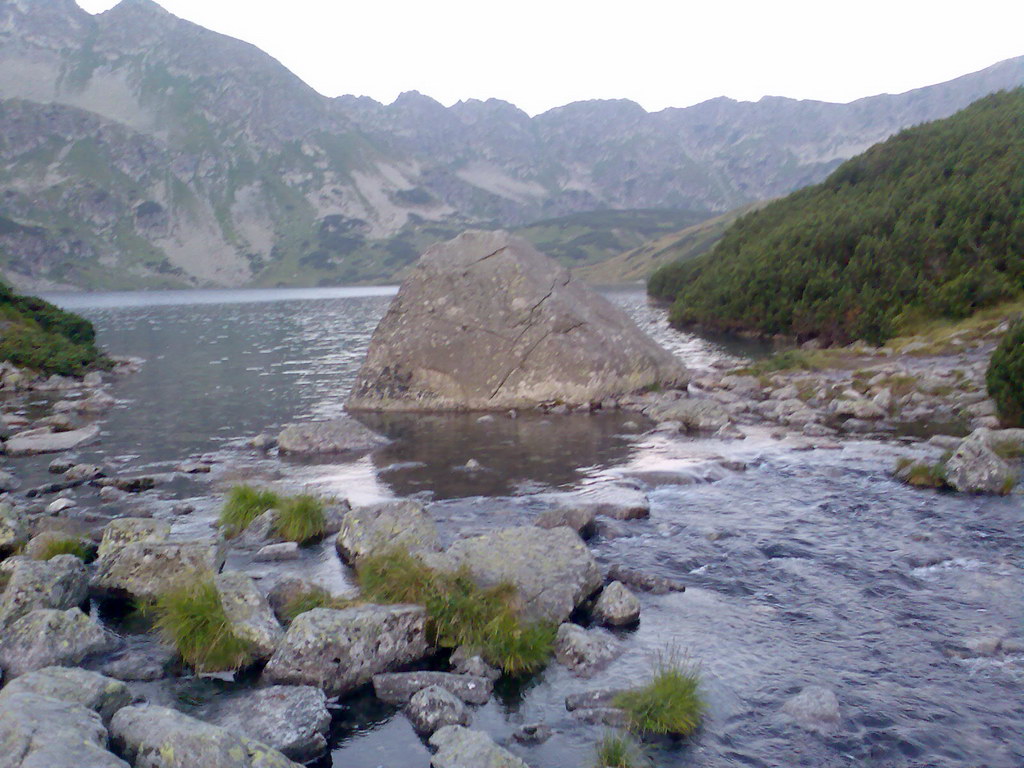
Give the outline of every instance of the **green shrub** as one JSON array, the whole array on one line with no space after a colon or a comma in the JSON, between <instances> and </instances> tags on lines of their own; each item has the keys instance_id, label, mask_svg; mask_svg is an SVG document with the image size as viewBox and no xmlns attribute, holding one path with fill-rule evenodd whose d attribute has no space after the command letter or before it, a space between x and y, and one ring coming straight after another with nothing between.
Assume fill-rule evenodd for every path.
<instances>
[{"instance_id":1,"label":"green shrub","mask_svg":"<svg viewBox=\"0 0 1024 768\"><path fill-rule=\"evenodd\" d=\"M81 540L73 538L62 538L58 539L51 539L44 542L41 548L36 555L36 560L49 560L60 555L68 554L73 555L84 561L88 560L90 556L90 551Z\"/></svg>"},{"instance_id":2,"label":"green shrub","mask_svg":"<svg viewBox=\"0 0 1024 768\"><path fill-rule=\"evenodd\" d=\"M157 599L151 610L155 618L155 625L164 640L176 649L184 661L198 672L232 671L246 666L254 660L248 643L234 635L228 622L217 590L212 580L207 579L173 586Z\"/></svg>"},{"instance_id":3,"label":"green shrub","mask_svg":"<svg viewBox=\"0 0 1024 768\"><path fill-rule=\"evenodd\" d=\"M257 517L268 510L279 506L280 498L275 492L265 489L257 489L247 485L236 485L230 491L221 511L218 524L229 538L240 534Z\"/></svg>"},{"instance_id":4,"label":"green shrub","mask_svg":"<svg viewBox=\"0 0 1024 768\"><path fill-rule=\"evenodd\" d=\"M986 382L989 395L995 401L1000 418L1005 426L1024 426L1024 319L1018 319L1004 336L991 358L986 377Z\"/></svg>"},{"instance_id":5,"label":"green shrub","mask_svg":"<svg viewBox=\"0 0 1024 768\"><path fill-rule=\"evenodd\" d=\"M364 557L359 563L357 577L365 599L383 603L413 603L425 606L430 620L429 630L433 644L442 647L453 648L463 645L469 646L482 655L485 660L511 674L525 673L541 668L550 656L555 636L555 627L545 623L524 622L517 613L518 595L514 587L506 584L485 589L478 587L466 570L450 573L433 570L404 549Z\"/></svg>"},{"instance_id":6,"label":"green shrub","mask_svg":"<svg viewBox=\"0 0 1024 768\"><path fill-rule=\"evenodd\" d=\"M621 693L614 700L615 705L627 713L631 729L643 733L687 735L693 732L699 725L705 710L705 704L699 691L700 681L697 669L690 664L679 659L677 654L672 653L658 660L652 680L643 687Z\"/></svg>"},{"instance_id":7,"label":"green shrub","mask_svg":"<svg viewBox=\"0 0 1024 768\"><path fill-rule=\"evenodd\" d=\"M595 768L647 768L651 764L644 752L642 746L627 734L607 732L597 746Z\"/></svg>"},{"instance_id":8,"label":"green shrub","mask_svg":"<svg viewBox=\"0 0 1024 768\"><path fill-rule=\"evenodd\" d=\"M283 499L277 506L277 513L273 528L274 533L288 541L303 543L310 541L323 535L326 527L326 520L323 505L318 499L310 495L304 494Z\"/></svg>"}]
</instances>

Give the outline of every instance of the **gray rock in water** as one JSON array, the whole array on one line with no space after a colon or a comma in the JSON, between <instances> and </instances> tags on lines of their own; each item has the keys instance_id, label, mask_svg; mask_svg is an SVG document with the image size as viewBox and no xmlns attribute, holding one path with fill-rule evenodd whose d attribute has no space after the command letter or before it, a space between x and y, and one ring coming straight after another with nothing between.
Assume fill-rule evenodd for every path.
<instances>
[{"instance_id":1,"label":"gray rock in water","mask_svg":"<svg viewBox=\"0 0 1024 768\"><path fill-rule=\"evenodd\" d=\"M7 471L0 470L0 492L12 492L18 489L22 482L13 474Z\"/></svg>"},{"instance_id":2,"label":"gray rock in water","mask_svg":"<svg viewBox=\"0 0 1024 768\"><path fill-rule=\"evenodd\" d=\"M76 607L65 611L50 609L34 610L16 621L4 630L0 647L0 666L7 677L15 677L50 666L70 666L79 664L88 656L112 650L116 647L116 640L94 621Z\"/></svg>"},{"instance_id":3,"label":"gray rock in water","mask_svg":"<svg viewBox=\"0 0 1024 768\"><path fill-rule=\"evenodd\" d=\"M794 719L798 725L808 730L821 733L829 732L838 726L840 719L839 702L834 692L829 689L819 686L807 686L796 695L786 701L782 708L784 712Z\"/></svg>"},{"instance_id":4,"label":"gray rock in water","mask_svg":"<svg viewBox=\"0 0 1024 768\"><path fill-rule=\"evenodd\" d=\"M265 669L264 675L270 682L287 684L316 685L332 696L346 693L370 682L373 675L417 661L426 655L428 648L426 638L426 613L422 607L409 605L380 606L376 605L362 605L342 610L316 609L300 614L291 625L279 647Z\"/></svg>"},{"instance_id":5,"label":"gray rock in water","mask_svg":"<svg viewBox=\"0 0 1024 768\"><path fill-rule=\"evenodd\" d=\"M650 504L647 496L642 490L622 485L614 484L612 485L601 485L583 492L579 494L577 503L593 510L595 514L619 520L631 520L647 518L650 514Z\"/></svg>"},{"instance_id":6,"label":"gray rock in water","mask_svg":"<svg viewBox=\"0 0 1024 768\"><path fill-rule=\"evenodd\" d=\"M150 648L129 649L104 664L101 670L104 675L118 680L129 681L149 681L160 680L167 676L170 668L175 662L177 658L176 654L169 649L158 646Z\"/></svg>"},{"instance_id":7,"label":"gray rock in water","mask_svg":"<svg viewBox=\"0 0 1024 768\"><path fill-rule=\"evenodd\" d=\"M143 540L130 543L101 557L91 583L93 589L103 594L140 599L155 599L177 582L212 576L218 572L224 561L224 552L219 542L207 541L169 542Z\"/></svg>"},{"instance_id":8,"label":"gray rock in water","mask_svg":"<svg viewBox=\"0 0 1024 768\"><path fill-rule=\"evenodd\" d=\"M350 565L363 557L397 547L416 553L435 551L439 548L437 530L433 520L420 503L412 500L398 500L352 509L344 517L336 541L336 548L342 560Z\"/></svg>"},{"instance_id":9,"label":"gray rock in water","mask_svg":"<svg viewBox=\"0 0 1024 768\"><path fill-rule=\"evenodd\" d=\"M731 418L726 410L717 402L709 399L683 398L657 403L647 408L645 414L656 422L679 422L687 432L714 432L730 424Z\"/></svg>"},{"instance_id":10,"label":"gray rock in water","mask_svg":"<svg viewBox=\"0 0 1024 768\"><path fill-rule=\"evenodd\" d=\"M483 677L495 681L501 677L501 672L487 663L475 650L466 646L459 646L451 655L449 661L452 669L456 674Z\"/></svg>"},{"instance_id":11,"label":"gray rock in water","mask_svg":"<svg viewBox=\"0 0 1024 768\"><path fill-rule=\"evenodd\" d=\"M407 278L375 332L347 406L351 410L429 411L534 408L547 403L581 406L657 384L681 387L689 377L676 359L643 333L624 312L571 277L568 272L524 241L505 232L470 231L428 250Z\"/></svg>"},{"instance_id":12,"label":"gray rock in water","mask_svg":"<svg viewBox=\"0 0 1024 768\"><path fill-rule=\"evenodd\" d=\"M608 633L602 630L588 630L576 624L564 623L558 627L554 649L556 660L578 675L588 677L601 669L614 659L620 650L614 638Z\"/></svg>"},{"instance_id":13,"label":"gray rock in water","mask_svg":"<svg viewBox=\"0 0 1024 768\"><path fill-rule=\"evenodd\" d=\"M90 425L80 429L61 432L28 434L14 436L4 444L7 454L11 456L23 456L65 451L88 443L99 436L100 428L96 425Z\"/></svg>"},{"instance_id":14,"label":"gray rock in water","mask_svg":"<svg viewBox=\"0 0 1024 768\"><path fill-rule=\"evenodd\" d=\"M460 699L444 688L435 685L421 689L411 697L405 709L405 713L416 731L421 734L431 735L440 728L453 725L468 726L471 718L464 704Z\"/></svg>"},{"instance_id":15,"label":"gray rock in water","mask_svg":"<svg viewBox=\"0 0 1024 768\"><path fill-rule=\"evenodd\" d=\"M253 579L241 572L225 572L214 577L214 583L221 600L225 615L232 632L235 636L249 644L256 659L263 660L270 658L280 643L283 636L283 632L267 600L257 587Z\"/></svg>"},{"instance_id":16,"label":"gray rock in water","mask_svg":"<svg viewBox=\"0 0 1024 768\"><path fill-rule=\"evenodd\" d=\"M305 762L315 759L327 750L326 736L331 720L326 697L320 689L309 686L271 686L228 699L218 709L214 718L214 723L233 733L240 733L274 748L290 759Z\"/></svg>"},{"instance_id":17,"label":"gray rock in water","mask_svg":"<svg viewBox=\"0 0 1024 768\"><path fill-rule=\"evenodd\" d=\"M686 590L686 586L682 582L668 578L642 572L617 565L612 565L608 572L608 577L635 589L654 594L667 594L671 592L682 592Z\"/></svg>"},{"instance_id":18,"label":"gray rock in water","mask_svg":"<svg viewBox=\"0 0 1024 768\"><path fill-rule=\"evenodd\" d=\"M493 690L493 680L488 677L431 671L416 671L418 672L376 674L372 677L375 694L381 700L391 704L403 704L409 701L416 692L429 687L441 687L467 703L480 705L488 702Z\"/></svg>"},{"instance_id":19,"label":"gray rock in water","mask_svg":"<svg viewBox=\"0 0 1024 768\"><path fill-rule=\"evenodd\" d=\"M356 420L348 416L343 416L329 421L304 423L288 425L282 430L277 439L278 450L283 454L306 455L352 453L369 451L387 443L387 439L375 433Z\"/></svg>"},{"instance_id":20,"label":"gray rock in water","mask_svg":"<svg viewBox=\"0 0 1024 768\"><path fill-rule=\"evenodd\" d=\"M431 560L431 564L452 569L466 567L481 586L496 586L503 583L510 583L517 587L526 617L554 622L564 621L578 605L599 589L603 582L601 571L589 550L576 533L564 527L547 530L532 526L503 529L479 536L458 540L443 555Z\"/></svg>"},{"instance_id":21,"label":"gray rock in water","mask_svg":"<svg viewBox=\"0 0 1024 768\"><path fill-rule=\"evenodd\" d=\"M300 768L299 764L293 762L276 750L263 743L220 727L199 721L175 710L157 706L140 705L127 707L117 712L110 724L110 737L118 752L128 758L136 768Z\"/></svg>"},{"instance_id":22,"label":"gray rock in water","mask_svg":"<svg viewBox=\"0 0 1024 768\"><path fill-rule=\"evenodd\" d=\"M61 667L47 667L24 675L12 681L0 691L0 710L8 698L23 693L30 693L80 705L99 714L106 724L118 710L131 703L132 696L124 683L84 669Z\"/></svg>"},{"instance_id":23,"label":"gray rock in water","mask_svg":"<svg viewBox=\"0 0 1024 768\"><path fill-rule=\"evenodd\" d=\"M596 619L606 625L615 627L633 625L639 620L641 607L638 599L625 585L618 581L613 581L604 588L595 604L593 612Z\"/></svg>"},{"instance_id":24,"label":"gray rock in water","mask_svg":"<svg viewBox=\"0 0 1024 768\"><path fill-rule=\"evenodd\" d=\"M449 725L440 729L431 736L428 742L438 750L431 760L431 768L530 768L527 764L507 750L497 745L487 734L457 725Z\"/></svg>"},{"instance_id":25,"label":"gray rock in water","mask_svg":"<svg viewBox=\"0 0 1024 768\"><path fill-rule=\"evenodd\" d=\"M131 543L142 541L151 541L156 542L166 540L170 533L170 527L168 523L150 518L118 518L108 523L104 529L100 545L97 553L99 558L103 558Z\"/></svg>"},{"instance_id":26,"label":"gray rock in water","mask_svg":"<svg viewBox=\"0 0 1024 768\"><path fill-rule=\"evenodd\" d=\"M30 692L17 692L0 699L0 767L5 768L131 768L106 749L108 734L99 714L76 703Z\"/></svg>"},{"instance_id":27,"label":"gray rock in water","mask_svg":"<svg viewBox=\"0 0 1024 768\"><path fill-rule=\"evenodd\" d=\"M1010 491L1017 477L1009 465L998 456L989 444L989 430L979 429L963 440L946 464L946 480L957 491L972 493L1005 494Z\"/></svg>"},{"instance_id":28,"label":"gray rock in water","mask_svg":"<svg viewBox=\"0 0 1024 768\"><path fill-rule=\"evenodd\" d=\"M6 589L0 599L0 631L35 609L50 609L65 610L79 606L86 600L88 592L88 579L84 562L72 555L60 555L47 561L19 560L15 565Z\"/></svg>"},{"instance_id":29,"label":"gray rock in water","mask_svg":"<svg viewBox=\"0 0 1024 768\"><path fill-rule=\"evenodd\" d=\"M596 511L592 506L567 503L560 503L559 505L543 511L534 519L534 525L547 529L559 527L568 527L575 531L581 538L588 539L594 536L597 531L596 520Z\"/></svg>"},{"instance_id":30,"label":"gray rock in water","mask_svg":"<svg viewBox=\"0 0 1024 768\"><path fill-rule=\"evenodd\" d=\"M253 556L253 562L280 562L301 559L301 553L297 542L280 542L282 543L270 544L261 547Z\"/></svg>"},{"instance_id":31,"label":"gray rock in water","mask_svg":"<svg viewBox=\"0 0 1024 768\"><path fill-rule=\"evenodd\" d=\"M9 505L0 503L0 557L6 557L16 551L29 540L29 529L27 524L20 514Z\"/></svg>"}]
</instances>

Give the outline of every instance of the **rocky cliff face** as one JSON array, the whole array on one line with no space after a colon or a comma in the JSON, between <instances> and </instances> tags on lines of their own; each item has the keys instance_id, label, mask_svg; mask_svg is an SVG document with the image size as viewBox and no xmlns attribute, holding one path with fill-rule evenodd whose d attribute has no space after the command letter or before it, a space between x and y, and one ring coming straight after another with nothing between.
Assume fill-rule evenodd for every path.
<instances>
[{"instance_id":1,"label":"rocky cliff face","mask_svg":"<svg viewBox=\"0 0 1024 768\"><path fill-rule=\"evenodd\" d=\"M20 284L116 287L174 284L335 283L388 278L415 259L425 246L472 224L508 226L593 209L669 208L718 212L817 181L842 160L905 126L950 114L985 93L1024 82L1024 59L1011 60L952 82L896 96L879 96L844 105L770 98L749 104L719 98L693 107L649 114L631 101L603 101L574 103L533 118L501 100L467 101L448 108L413 92L386 106L362 97L324 98L255 47L175 18L150 0L125 0L106 13L91 17L71 0L0 0L0 269Z\"/></svg>"}]
</instances>

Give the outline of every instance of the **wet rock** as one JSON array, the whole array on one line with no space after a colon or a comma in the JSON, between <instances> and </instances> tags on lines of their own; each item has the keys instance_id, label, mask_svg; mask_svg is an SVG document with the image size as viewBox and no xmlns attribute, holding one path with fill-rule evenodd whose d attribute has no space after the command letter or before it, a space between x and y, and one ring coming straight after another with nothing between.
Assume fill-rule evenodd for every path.
<instances>
[{"instance_id":1,"label":"wet rock","mask_svg":"<svg viewBox=\"0 0 1024 768\"><path fill-rule=\"evenodd\" d=\"M283 454L313 455L364 452L372 450L387 443L387 439L375 433L353 418L345 416L330 421L303 423L289 425L282 430L277 439L278 450Z\"/></svg>"},{"instance_id":2,"label":"wet rock","mask_svg":"<svg viewBox=\"0 0 1024 768\"><path fill-rule=\"evenodd\" d=\"M783 712L791 717L801 727L807 730L820 733L826 733L833 730L838 726L840 719L839 702L834 692L829 689L819 686L807 686L794 696L785 702L782 708Z\"/></svg>"},{"instance_id":3,"label":"wet rock","mask_svg":"<svg viewBox=\"0 0 1024 768\"><path fill-rule=\"evenodd\" d=\"M240 639L249 643L255 657L261 660L267 659L274 653L281 641L283 632L267 600L250 577L240 572L226 572L215 576L214 582L229 625L233 634Z\"/></svg>"},{"instance_id":4,"label":"wet rock","mask_svg":"<svg viewBox=\"0 0 1024 768\"><path fill-rule=\"evenodd\" d=\"M604 588L595 604L593 612L595 618L600 622L606 625L615 627L632 625L639 621L641 607L638 599L625 585L618 581L613 581Z\"/></svg>"},{"instance_id":5,"label":"wet rock","mask_svg":"<svg viewBox=\"0 0 1024 768\"><path fill-rule=\"evenodd\" d=\"M172 651L161 646L129 649L104 664L101 669L103 674L114 679L126 681L153 681L165 678L176 659L176 654Z\"/></svg>"},{"instance_id":6,"label":"wet rock","mask_svg":"<svg viewBox=\"0 0 1024 768\"><path fill-rule=\"evenodd\" d=\"M481 656L466 646L460 646L450 656L449 663L452 669L456 674L480 677L495 681L501 677L501 671L487 664Z\"/></svg>"},{"instance_id":7,"label":"wet rock","mask_svg":"<svg viewBox=\"0 0 1024 768\"><path fill-rule=\"evenodd\" d=\"M63 474L72 468L76 463L74 459L70 457L57 457L48 464L48 472L52 474Z\"/></svg>"},{"instance_id":8,"label":"wet rock","mask_svg":"<svg viewBox=\"0 0 1024 768\"><path fill-rule=\"evenodd\" d=\"M550 529L564 526L573 529L582 539L589 539L597 533L596 519L596 511L593 507L586 505L575 505L567 503L563 503L537 514L533 524L544 529Z\"/></svg>"},{"instance_id":9,"label":"wet rock","mask_svg":"<svg viewBox=\"0 0 1024 768\"><path fill-rule=\"evenodd\" d=\"M97 465L87 464L76 464L68 468L63 474L65 481L77 483L85 482L106 476L104 468Z\"/></svg>"},{"instance_id":10,"label":"wet rock","mask_svg":"<svg viewBox=\"0 0 1024 768\"><path fill-rule=\"evenodd\" d=\"M269 591L267 597L269 603L279 621L286 621L284 613L289 604L298 598L320 589L317 585L310 581L299 577L288 576L277 581Z\"/></svg>"},{"instance_id":11,"label":"wet rock","mask_svg":"<svg viewBox=\"0 0 1024 768\"><path fill-rule=\"evenodd\" d=\"M496 744L487 734L457 725L449 725L438 730L429 738L429 743L438 750L431 760L431 768L509 768L530 768L527 764L508 751Z\"/></svg>"},{"instance_id":12,"label":"wet rock","mask_svg":"<svg viewBox=\"0 0 1024 768\"><path fill-rule=\"evenodd\" d=\"M11 473L6 471L0 470L0 492L11 492L15 491L20 487L21 483L17 477Z\"/></svg>"},{"instance_id":13,"label":"wet rock","mask_svg":"<svg viewBox=\"0 0 1024 768\"><path fill-rule=\"evenodd\" d=\"M210 577L218 572L224 561L224 554L219 542L204 541L166 542L144 540L130 543L103 555L97 562L91 585L94 590L104 595L142 599L155 599L176 582Z\"/></svg>"},{"instance_id":14,"label":"wet rock","mask_svg":"<svg viewBox=\"0 0 1024 768\"><path fill-rule=\"evenodd\" d=\"M275 683L315 685L323 689L331 696L343 694L370 682L373 675L422 659L427 653L425 610L419 606L401 605L386 606L362 605L342 610L316 609L300 614L293 622L264 672L265 679Z\"/></svg>"},{"instance_id":15,"label":"wet rock","mask_svg":"<svg viewBox=\"0 0 1024 768\"><path fill-rule=\"evenodd\" d=\"M1009 493L1018 475L993 451L988 442L988 430L977 430L962 441L946 464L946 477L948 484L960 492L998 494Z\"/></svg>"},{"instance_id":16,"label":"wet rock","mask_svg":"<svg viewBox=\"0 0 1024 768\"><path fill-rule=\"evenodd\" d=\"M131 768L106 749L108 733L99 715L79 704L29 692L19 692L4 697L0 702L0 764L5 768Z\"/></svg>"},{"instance_id":17,"label":"wet rock","mask_svg":"<svg viewBox=\"0 0 1024 768\"><path fill-rule=\"evenodd\" d=\"M261 742L217 726L199 721L175 710L151 705L128 706L117 712L110 724L110 737L118 752L130 760L136 768L286 768L299 768L298 764Z\"/></svg>"},{"instance_id":18,"label":"wet rock","mask_svg":"<svg viewBox=\"0 0 1024 768\"><path fill-rule=\"evenodd\" d=\"M455 725L466 726L470 724L470 715L462 701L443 687L432 685L417 691L410 699L405 709L405 713L416 731L424 735L432 734L442 727Z\"/></svg>"},{"instance_id":19,"label":"wet rock","mask_svg":"<svg viewBox=\"0 0 1024 768\"><path fill-rule=\"evenodd\" d=\"M39 609L50 609L65 610L79 606L86 600L88 592L88 579L85 566L80 559L72 555L60 555L47 561L21 560L14 566L9 582L0 599L0 631L32 611Z\"/></svg>"},{"instance_id":20,"label":"wet rock","mask_svg":"<svg viewBox=\"0 0 1024 768\"><path fill-rule=\"evenodd\" d=\"M649 407L645 412L648 417L658 422L678 421L686 432L714 432L725 427L731 423L731 418L728 413L719 403L711 399L683 398L681 399L658 403Z\"/></svg>"},{"instance_id":21,"label":"wet rock","mask_svg":"<svg viewBox=\"0 0 1024 768\"><path fill-rule=\"evenodd\" d=\"M118 710L131 703L132 697L125 683L85 669L54 666L30 672L10 682L0 692L0 709L3 709L6 700L18 694L29 693L79 705L99 714L103 722L107 723Z\"/></svg>"},{"instance_id":22,"label":"wet rock","mask_svg":"<svg viewBox=\"0 0 1024 768\"><path fill-rule=\"evenodd\" d=\"M363 557L395 548L406 549L412 553L437 551L439 547L437 531L433 520L420 503L412 500L399 500L352 509L344 517L335 544L339 555L344 562L353 564Z\"/></svg>"},{"instance_id":23,"label":"wet rock","mask_svg":"<svg viewBox=\"0 0 1024 768\"><path fill-rule=\"evenodd\" d=\"M241 734L270 746L291 760L307 762L315 759L327 751L326 735L332 720L327 708L327 698L320 689L309 686L271 686L230 698L219 707L214 718L214 723L232 733Z\"/></svg>"},{"instance_id":24,"label":"wet rock","mask_svg":"<svg viewBox=\"0 0 1024 768\"><path fill-rule=\"evenodd\" d=\"M176 466L175 471L187 474L206 474L212 472L212 467L209 463L198 461L186 461Z\"/></svg>"},{"instance_id":25,"label":"wet rock","mask_svg":"<svg viewBox=\"0 0 1024 768\"><path fill-rule=\"evenodd\" d=\"M283 542L279 543L266 545L259 549L252 558L256 562L280 562L296 560L301 558L301 553L297 542Z\"/></svg>"},{"instance_id":26,"label":"wet rock","mask_svg":"<svg viewBox=\"0 0 1024 768\"><path fill-rule=\"evenodd\" d=\"M523 612L528 618L558 622L564 621L572 611L599 588L603 582L601 571L589 550L576 533L564 527L547 530L530 526L503 529L479 536L457 540L437 563L455 570L464 566L482 586L496 586L503 583L516 585L523 603Z\"/></svg>"},{"instance_id":27,"label":"wet rock","mask_svg":"<svg viewBox=\"0 0 1024 768\"><path fill-rule=\"evenodd\" d=\"M373 684L376 697L390 704L403 704L409 701L416 692L432 686L442 688L467 703L480 705L488 702L493 690L493 681L486 677L427 671L377 674L373 676Z\"/></svg>"},{"instance_id":28,"label":"wet rock","mask_svg":"<svg viewBox=\"0 0 1024 768\"><path fill-rule=\"evenodd\" d=\"M268 433L264 433L256 436L249 440L248 445L253 448L264 451L268 451L277 446L277 436Z\"/></svg>"},{"instance_id":29,"label":"wet rock","mask_svg":"<svg viewBox=\"0 0 1024 768\"><path fill-rule=\"evenodd\" d=\"M564 623L559 626L555 642L554 651L557 661L570 669L577 675L589 677L612 661L620 651L617 644L610 634L602 630L588 630L575 624Z\"/></svg>"},{"instance_id":30,"label":"wet rock","mask_svg":"<svg viewBox=\"0 0 1024 768\"><path fill-rule=\"evenodd\" d=\"M687 588L682 582L664 577L645 573L617 565L613 565L608 572L609 579L620 582L634 589L655 594L666 594L670 592L683 592Z\"/></svg>"},{"instance_id":31,"label":"wet rock","mask_svg":"<svg viewBox=\"0 0 1024 768\"><path fill-rule=\"evenodd\" d=\"M551 738L553 731L551 727L543 723L532 723L522 725L517 728L512 735L517 742L524 744L539 744L544 742Z\"/></svg>"},{"instance_id":32,"label":"wet rock","mask_svg":"<svg viewBox=\"0 0 1024 768\"><path fill-rule=\"evenodd\" d=\"M611 728L625 728L629 723L629 717L624 710L613 707L593 707L574 710L573 715L577 721L593 725L602 725Z\"/></svg>"},{"instance_id":33,"label":"wet rock","mask_svg":"<svg viewBox=\"0 0 1024 768\"><path fill-rule=\"evenodd\" d=\"M835 416L855 419L862 421L882 419L886 414L884 410L873 401L863 398L858 395L856 399L839 398L833 401L830 410Z\"/></svg>"},{"instance_id":34,"label":"wet rock","mask_svg":"<svg viewBox=\"0 0 1024 768\"><path fill-rule=\"evenodd\" d=\"M613 707L615 699L625 691L621 689L598 689L566 696L565 703L566 710L571 712L585 709Z\"/></svg>"},{"instance_id":35,"label":"wet rock","mask_svg":"<svg viewBox=\"0 0 1024 768\"><path fill-rule=\"evenodd\" d=\"M107 557L129 544L143 541L158 542L165 541L170 534L170 527L168 523L150 518L121 518L110 521L104 529L100 545L97 552L99 558Z\"/></svg>"},{"instance_id":36,"label":"wet rock","mask_svg":"<svg viewBox=\"0 0 1024 768\"><path fill-rule=\"evenodd\" d=\"M120 501L126 498L127 494L119 489L109 486L100 488L99 497L102 501L109 503Z\"/></svg>"},{"instance_id":37,"label":"wet rock","mask_svg":"<svg viewBox=\"0 0 1024 768\"><path fill-rule=\"evenodd\" d=\"M171 475L160 474L158 475L141 475L117 477L106 477L95 480L93 484L103 487L114 487L123 492L131 494L145 492L170 479Z\"/></svg>"},{"instance_id":38,"label":"wet rock","mask_svg":"<svg viewBox=\"0 0 1024 768\"><path fill-rule=\"evenodd\" d=\"M86 444L94 440L99 436L100 428L96 425L89 425L80 429L53 433L38 433L32 434L22 433L11 438L4 444L7 454L11 456L23 456L66 451Z\"/></svg>"},{"instance_id":39,"label":"wet rock","mask_svg":"<svg viewBox=\"0 0 1024 768\"><path fill-rule=\"evenodd\" d=\"M522 240L505 232L468 231L449 242L431 247L415 266L377 328L347 406L351 410L445 411L450 410L504 410L554 404L581 406L653 385L684 386L688 377L677 360L647 337L624 312L571 277L568 272Z\"/></svg>"},{"instance_id":40,"label":"wet rock","mask_svg":"<svg viewBox=\"0 0 1024 768\"><path fill-rule=\"evenodd\" d=\"M7 504L0 503L0 558L8 556L17 550L29 540L29 528L27 523L19 512Z\"/></svg>"},{"instance_id":41,"label":"wet rock","mask_svg":"<svg viewBox=\"0 0 1024 768\"><path fill-rule=\"evenodd\" d=\"M112 650L117 646L115 640L101 627L76 607L68 610L42 609L34 610L15 621L4 630L0 647L0 666L8 678L16 677L29 672L51 666L72 666L80 664L88 656Z\"/></svg>"},{"instance_id":42,"label":"wet rock","mask_svg":"<svg viewBox=\"0 0 1024 768\"><path fill-rule=\"evenodd\" d=\"M71 499L65 497L61 497L50 502L45 509L45 513L52 516L59 515L60 513L72 508L75 506L75 502Z\"/></svg>"},{"instance_id":43,"label":"wet rock","mask_svg":"<svg viewBox=\"0 0 1024 768\"><path fill-rule=\"evenodd\" d=\"M646 518L650 516L650 504L646 494L642 491L636 488L620 485L605 485L584 491L579 496L578 503L593 510L594 514L619 520L630 520Z\"/></svg>"}]
</instances>

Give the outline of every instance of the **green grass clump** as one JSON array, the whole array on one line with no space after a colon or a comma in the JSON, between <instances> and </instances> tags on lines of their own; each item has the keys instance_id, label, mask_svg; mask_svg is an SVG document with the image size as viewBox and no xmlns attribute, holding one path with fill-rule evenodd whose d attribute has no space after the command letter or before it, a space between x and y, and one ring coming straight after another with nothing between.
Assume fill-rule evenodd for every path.
<instances>
[{"instance_id":1,"label":"green grass clump","mask_svg":"<svg viewBox=\"0 0 1024 768\"><path fill-rule=\"evenodd\" d=\"M358 567L358 579L364 598L383 603L414 603L426 607L432 641L436 646L453 648L464 645L474 648L488 662L511 674L525 673L541 668L551 655L556 629L551 624L525 622L517 613L518 594L516 588L507 584L484 589L478 586L466 570L449 573L433 570L407 551L394 550L362 558Z\"/></svg>"},{"instance_id":2,"label":"green grass clump","mask_svg":"<svg viewBox=\"0 0 1024 768\"><path fill-rule=\"evenodd\" d=\"M942 488L947 486L946 463L949 457L945 456L939 461L934 463L920 462L904 457L897 460L896 469L897 478L914 487L933 488Z\"/></svg>"},{"instance_id":3,"label":"green grass clump","mask_svg":"<svg viewBox=\"0 0 1024 768\"><path fill-rule=\"evenodd\" d=\"M254 660L248 643L234 635L228 622L217 590L211 579L175 585L160 596L149 610L155 618L155 626L165 641L174 647L185 662L199 672L233 671L248 665Z\"/></svg>"},{"instance_id":4,"label":"green grass clump","mask_svg":"<svg viewBox=\"0 0 1024 768\"><path fill-rule=\"evenodd\" d=\"M992 355L986 375L986 383L989 394L995 402L999 416L1004 425L1014 427L1024 426L1024 319L1018 319L1009 329Z\"/></svg>"},{"instance_id":5,"label":"green grass clump","mask_svg":"<svg viewBox=\"0 0 1024 768\"><path fill-rule=\"evenodd\" d=\"M280 609L280 618L289 623L293 621L298 616L304 613L318 608L341 609L356 605L359 601L336 597L322 587L316 586L308 590L294 595L288 599Z\"/></svg>"},{"instance_id":6,"label":"green grass clump","mask_svg":"<svg viewBox=\"0 0 1024 768\"><path fill-rule=\"evenodd\" d=\"M73 538L60 538L46 541L36 555L36 560L49 560L60 555L68 554L73 555L84 561L89 559L90 553L88 549L81 540Z\"/></svg>"},{"instance_id":7,"label":"green grass clump","mask_svg":"<svg viewBox=\"0 0 1024 768\"><path fill-rule=\"evenodd\" d=\"M732 373L756 376L764 376L769 374L783 371L798 370L814 371L820 369L826 365L825 353L795 349L788 349L754 362Z\"/></svg>"},{"instance_id":8,"label":"green grass clump","mask_svg":"<svg viewBox=\"0 0 1024 768\"><path fill-rule=\"evenodd\" d=\"M642 746L627 734L606 732L596 749L596 755L595 768L647 768L651 763L644 753Z\"/></svg>"},{"instance_id":9,"label":"green grass clump","mask_svg":"<svg viewBox=\"0 0 1024 768\"><path fill-rule=\"evenodd\" d=\"M674 653L658 660L652 680L643 687L621 693L613 703L627 713L631 729L642 733L687 735L695 731L700 724L706 706L699 690L700 680L697 668L679 659Z\"/></svg>"},{"instance_id":10,"label":"green grass clump","mask_svg":"<svg viewBox=\"0 0 1024 768\"><path fill-rule=\"evenodd\" d=\"M293 541L301 544L310 541L323 535L326 527L326 519L322 502L307 493L297 496L285 498L277 505L277 513L273 528L275 534L288 541Z\"/></svg>"},{"instance_id":11,"label":"green grass clump","mask_svg":"<svg viewBox=\"0 0 1024 768\"><path fill-rule=\"evenodd\" d=\"M246 485L236 485L230 491L220 514L218 524L229 538L236 536L246 529L254 519L271 508L277 507L280 503L280 497L273 491L266 489L259 489Z\"/></svg>"}]
</instances>

